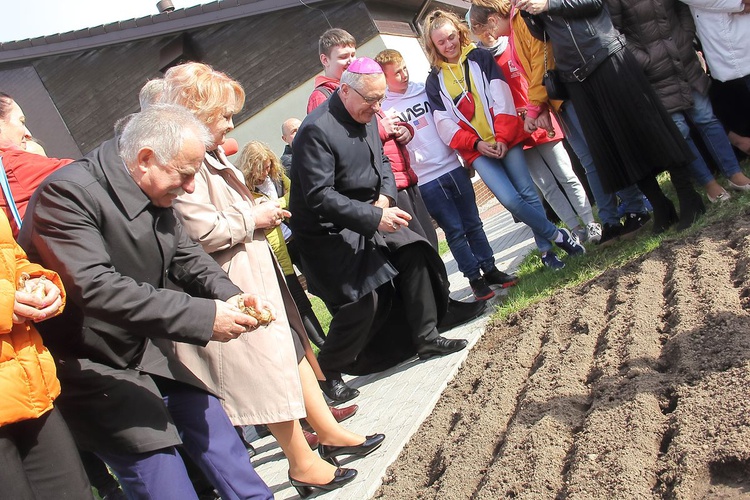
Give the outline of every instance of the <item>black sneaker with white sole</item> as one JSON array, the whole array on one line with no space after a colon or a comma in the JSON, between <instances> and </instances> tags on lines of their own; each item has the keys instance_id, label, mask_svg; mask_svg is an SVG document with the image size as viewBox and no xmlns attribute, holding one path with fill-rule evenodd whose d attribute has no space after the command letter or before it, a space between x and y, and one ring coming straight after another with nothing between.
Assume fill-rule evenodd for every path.
<instances>
[{"instance_id":1,"label":"black sneaker with white sole","mask_svg":"<svg viewBox=\"0 0 750 500\"><path fill-rule=\"evenodd\" d=\"M602 234L597 246L605 247L614 243L620 239L618 238L622 235L623 225L619 222L615 224L603 223Z\"/></svg>"}]
</instances>

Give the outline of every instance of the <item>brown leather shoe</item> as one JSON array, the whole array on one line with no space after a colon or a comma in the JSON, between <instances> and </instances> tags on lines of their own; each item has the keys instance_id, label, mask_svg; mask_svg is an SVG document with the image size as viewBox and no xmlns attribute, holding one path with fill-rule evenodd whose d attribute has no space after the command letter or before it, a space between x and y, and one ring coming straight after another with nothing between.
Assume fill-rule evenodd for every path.
<instances>
[{"instance_id":1,"label":"brown leather shoe","mask_svg":"<svg viewBox=\"0 0 750 500\"><path fill-rule=\"evenodd\" d=\"M358 411L358 406L357 404L342 408L328 407L337 422L341 422L350 418ZM304 431L315 432L306 420L303 418L299 420Z\"/></svg>"},{"instance_id":2,"label":"brown leather shoe","mask_svg":"<svg viewBox=\"0 0 750 500\"><path fill-rule=\"evenodd\" d=\"M303 430L303 433L308 444L312 450L314 450L318 449L319 445L319 439L317 435L313 433Z\"/></svg>"},{"instance_id":3,"label":"brown leather shoe","mask_svg":"<svg viewBox=\"0 0 750 500\"><path fill-rule=\"evenodd\" d=\"M355 404L353 405L341 408L329 407L331 412L333 416L337 422L341 422L346 420L350 418L357 413L358 409L358 405Z\"/></svg>"}]
</instances>

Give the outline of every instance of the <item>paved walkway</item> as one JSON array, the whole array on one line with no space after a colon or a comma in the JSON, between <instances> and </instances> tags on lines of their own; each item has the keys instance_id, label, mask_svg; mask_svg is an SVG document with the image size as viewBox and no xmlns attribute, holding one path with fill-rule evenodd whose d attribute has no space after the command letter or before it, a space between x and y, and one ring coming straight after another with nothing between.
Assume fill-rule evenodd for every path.
<instances>
[{"instance_id":1,"label":"paved walkway","mask_svg":"<svg viewBox=\"0 0 750 500\"><path fill-rule=\"evenodd\" d=\"M342 465L356 468L360 472L355 481L343 488L330 493L317 495L328 500L360 500L372 497L379 487L388 466L394 462L407 442L431 412L443 391L459 370L470 350L482 335L491 310L489 307L488 312L482 317L446 333L447 337L468 339L469 347L459 353L422 362L415 357L385 372L366 376L346 378L348 384L361 390L361 395L351 402L358 404L360 408L357 415L345 422L346 427L361 434L384 433L387 439L378 450L367 457L350 462L346 456L341 461ZM534 247L531 231L524 224L514 224L509 212L491 209L483 214L485 229L501 270L515 269L528 251ZM252 442L258 453L253 459L254 467L273 491L277 499L299 498L287 479L288 465L280 449L271 436ZM460 300L469 299L471 292L468 282L458 271L455 261L449 252L444 256L451 283L451 297Z\"/></svg>"}]
</instances>

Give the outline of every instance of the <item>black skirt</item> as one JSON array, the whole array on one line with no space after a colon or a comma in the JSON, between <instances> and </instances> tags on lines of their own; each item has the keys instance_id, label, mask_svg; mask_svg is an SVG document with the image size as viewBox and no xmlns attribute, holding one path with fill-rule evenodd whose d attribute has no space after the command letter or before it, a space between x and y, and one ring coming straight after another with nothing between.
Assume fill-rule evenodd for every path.
<instances>
[{"instance_id":1,"label":"black skirt","mask_svg":"<svg viewBox=\"0 0 750 500\"><path fill-rule=\"evenodd\" d=\"M637 61L628 49L623 49L611 55L583 82L566 83L571 101L575 108L604 189L611 193L634 184L640 180L666 170L683 167L691 161L693 156L687 144L643 73Z\"/></svg>"}]
</instances>

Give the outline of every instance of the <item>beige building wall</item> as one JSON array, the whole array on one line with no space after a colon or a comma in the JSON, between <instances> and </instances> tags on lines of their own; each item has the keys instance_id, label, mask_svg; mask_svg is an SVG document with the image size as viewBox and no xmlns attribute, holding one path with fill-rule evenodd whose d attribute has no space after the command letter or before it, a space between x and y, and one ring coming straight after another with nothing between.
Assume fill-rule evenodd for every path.
<instances>
[{"instance_id":1,"label":"beige building wall","mask_svg":"<svg viewBox=\"0 0 750 500\"><path fill-rule=\"evenodd\" d=\"M274 151L280 155L284 148L284 144L281 138L281 125L287 118L296 117L303 120L306 115L306 109L308 98L314 87L314 79L310 79L238 126L229 136L234 138L238 141L240 149L250 140L258 140L269 144ZM357 56L375 57L382 49L389 48L399 50L404 57L410 70L410 77L416 81L424 81L429 71L429 65L420 45L416 38L390 35L382 35L376 37L357 49ZM253 98L252 89L245 89L248 101ZM237 160L239 155L235 155L230 159Z\"/></svg>"}]
</instances>

